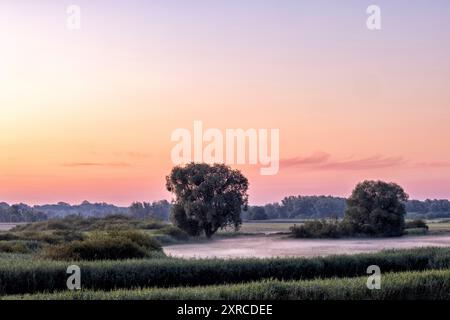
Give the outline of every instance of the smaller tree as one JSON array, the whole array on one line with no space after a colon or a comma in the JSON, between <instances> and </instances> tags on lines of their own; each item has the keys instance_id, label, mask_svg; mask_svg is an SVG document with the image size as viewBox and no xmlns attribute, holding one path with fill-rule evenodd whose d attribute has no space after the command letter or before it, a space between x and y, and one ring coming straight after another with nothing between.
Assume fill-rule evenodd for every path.
<instances>
[{"instance_id":1,"label":"smaller tree","mask_svg":"<svg viewBox=\"0 0 450 320\"><path fill-rule=\"evenodd\" d=\"M232 226L237 230L241 223L241 210L246 210L248 205L248 180L237 170L233 170L228 166L221 164L190 163L185 166L177 166L173 168L171 174L166 177L166 184L167 190L173 193L176 197L172 206L171 219L173 223L191 235L198 235L203 231L208 239L220 228Z\"/></svg>"},{"instance_id":2,"label":"smaller tree","mask_svg":"<svg viewBox=\"0 0 450 320\"><path fill-rule=\"evenodd\" d=\"M347 202L347 207L344 219L344 224L350 228L352 233L358 233L385 236L399 236L403 234L405 223L404 217L406 213L405 204L409 197L400 186L394 183L388 183L381 181L364 181L356 186Z\"/></svg>"}]
</instances>

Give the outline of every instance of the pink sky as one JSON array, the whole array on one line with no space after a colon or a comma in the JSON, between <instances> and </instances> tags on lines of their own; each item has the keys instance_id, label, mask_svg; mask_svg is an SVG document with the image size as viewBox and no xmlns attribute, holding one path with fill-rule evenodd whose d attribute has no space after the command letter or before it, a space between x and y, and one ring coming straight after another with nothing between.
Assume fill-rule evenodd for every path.
<instances>
[{"instance_id":1,"label":"pink sky","mask_svg":"<svg viewBox=\"0 0 450 320\"><path fill-rule=\"evenodd\" d=\"M31 203L102 201L125 205L137 200L156 200L171 197L164 189L165 177L172 167L170 152L175 143L170 140L172 131L178 128L192 129L194 120L202 120L206 128L275 128L280 130L281 169L276 176L259 176L259 165L240 167L250 180L250 203L277 202L287 195L316 194L348 195L356 183L365 179L380 179L397 182L414 198L450 198L450 24L450 4L446 1L425 2L381 1L383 28L377 32L366 29L365 6L354 0L339 5L332 1L243 3L233 1L211 3L202 1L195 4L136 1L126 2L78 1L82 11L82 30L67 31L65 6L51 1L2 1L0 8L0 201Z\"/></svg>"}]
</instances>

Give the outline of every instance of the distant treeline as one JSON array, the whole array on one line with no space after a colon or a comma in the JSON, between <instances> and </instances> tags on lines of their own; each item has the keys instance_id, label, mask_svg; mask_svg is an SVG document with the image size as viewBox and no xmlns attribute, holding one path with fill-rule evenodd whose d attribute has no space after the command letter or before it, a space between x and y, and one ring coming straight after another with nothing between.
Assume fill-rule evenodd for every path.
<instances>
[{"instance_id":1,"label":"distant treeline","mask_svg":"<svg viewBox=\"0 0 450 320\"><path fill-rule=\"evenodd\" d=\"M103 203L91 203L87 201L83 201L81 204L73 205L63 202L59 202L56 204L50 204L32 207L37 210L46 214L50 218L63 218L70 215L81 215L87 217L103 217L107 215L116 214L124 214L128 213L128 208L124 207L119 207L111 204Z\"/></svg>"},{"instance_id":2,"label":"distant treeline","mask_svg":"<svg viewBox=\"0 0 450 320\"><path fill-rule=\"evenodd\" d=\"M32 222L58 218L62 218L73 215L87 217L95 217L100 218L109 215L118 214L129 215L139 219L154 218L164 220L168 220L170 211L170 203L166 200L162 200L151 203L143 202L135 202L129 207L119 207L111 204L103 203L92 203L85 201L80 204L75 205L71 205L65 202L61 202L54 204L31 206L24 204L18 204L10 205L4 202L0 203L0 222L5 223L28 222Z\"/></svg>"},{"instance_id":3,"label":"distant treeline","mask_svg":"<svg viewBox=\"0 0 450 320\"><path fill-rule=\"evenodd\" d=\"M171 204L166 200L152 202L135 202L129 207L120 207L105 203L92 203L85 201L77 205L72 205L62 202L55 204L36 206L31 207L25 204L18 204L10 205L4 202L0 203L0 222L32 222L55 218L61 218L71 215L79 215L89 217L102 217L113 214L121 214L130 215L139 219L154 218L168 221ZM285 198L279 203L267 204L263 206L250 206L247 212L242 212L243 220L290 219L319 219L336 217L342 219L346 206L346 198L327 196L290 196ZM444 218L450 218L450 200L430 200L423 201L411 200L406 203L406 209L410 217L423 219Z\"/></svg>"},{"instance_id":4,"label":"distant treeline","mask_svg":"<svg viewBox=\"0 0 450 320\"><path fill-rule=\"evenodd\" d=\"M285 198L279 203L268 204L263 206L251 206L247 212L243 212L242 217L246 220L285 219L318 219L335 217L340 218L344 217L344 212L346 208L346 198L327 196L290 196ZM411 200L406 203L406 210L411 217L424 219L441 218L450 218L450 200L430 200L428 199L424 201Z\"/></svg>"},{"instance_id":5,"label":"distant treeline","mask_svg":"<svg viewBox=\"0 0 450 320\"><path fill-rule=\"evenodd\" d=\"M46 214L40 211L25 204L15 204L11 206L9 204L2 202L0 205L0 223L5 223L28 222L33 222L46 220L48 218Z\"/></svg>"},{"instance_id":6,"label":"distant treeline","mask_svg":"<svg viewBox=\"0 0 450 320\"><path fill-rule=\"evenodd\" d=\"M344 216L344 212L346 207L346 199L344 198L329 196L290 196L285 198L279 203L274 203L261 206L251 206L247 212L243 212L242 217L245 220L285 219L296 219L300 218L311 219L318 219L334 217L340 218Z\"/></svg>"},{"instance_id":7,"label":"distant treeline","mask_svg":"<svg viewBox=\"0 0 450 320\"><path fill-rule=\"evenodd\" d=\"M171 204L166 200L160 200L152 203L148 202L134 202L129 208L129 213L134 217L138 219L146 219L150 218L164 220L169 220L170 210Z\"/></svg>"},{"instance_id":8,"label":"distant treeline","mask_svg":"<svg viewBox=\"0 0 450 320\"><path fill-rule=\"evenodd\" d=\"M408 201L406 205L406 209L409 215L414 216L414 218L426 219L443 218L450 218L450 201L446 199L442 200L430 200L428 199L424 201L414 200Z\"/></svg>"}]
</instances>

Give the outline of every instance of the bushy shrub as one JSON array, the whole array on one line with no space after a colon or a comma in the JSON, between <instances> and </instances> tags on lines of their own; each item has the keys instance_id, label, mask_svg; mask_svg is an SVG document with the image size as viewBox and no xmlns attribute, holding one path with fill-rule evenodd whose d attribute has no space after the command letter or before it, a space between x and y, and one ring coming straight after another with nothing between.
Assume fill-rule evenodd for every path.
<instances>
[{"instance_id":1,"label":"bushy shrub","mask_svg":"<svg viewBox=\"0 0 450 320\"><path fill-rule=\"evenodd\" d=\"M9 232L0 232L0 241L7 241L18 240L19 238L16 234Z\"/></svg>"},{"instance_id":2,"label":"bushy shrub","mask_svg":"<svg viewBox=\"0 0 450 320\"><path fill-rule=\"evenodd\" d=\"M28 241L14 240L12 241L0 241L0 252L3 253L17 253L21 254L30 253L38 249L40 245L36 242Z\"/></svg>"},{"instance_id":3,"label":"bushy shrub","mask_svg":"<svg viewBox=\"0 0 450 320\"><path fill-rule=\"evenodd\" d=\"M0 252L7 253L28 253L29 251L28 249L23 243L15 241L0 241Z\"/></svg>"},{"instance_id":4,"label":"bushy shrub","mask_svg":"<svg viewBox=\"0 0 450 320\"><path fill-rule=\"evenodd\" d=\"M53 234L56 238L57 236L61 242L66 242L79 241L84 240L85 236L80 232L71 230L56 230L58 231L54 231Z\"/></svg>"},{"instance_id":5,"label":"bushy shrub","mask_svg":"<svg viewBox=\"0 0 450 320\"><path fill-rule=\"evenodd\" d=\"M72 243L54 246L45 247L43 254L46 258L57 260L112 260L134 258L143 258L146 254L145 250L129 240L127 241L123 241L118 239L100 240L95 240L77 241Z\"/></svg>"},{"instance_id":6,"label":"bushy shrub","mask_svg":"<svg viewBox=\"0 0 450 320\"><path fill-rule=\"evenodd\" d=\"M293 237L298 238L338 238L342 236L342 231L339 222L336 220L315 220L311 221L307 221L302 225L295 225L290 228Z\"/></svg>"},{"instance_id":7,"label":"bushy shrub","mask_svg":"<svg viewBox=\"0 0 450 320\"><path fill-rule=\"evenodd\" d=\"M150 230L157 229L161 229L167 226L167 223L157 220L147 220L139 223L138 227L142 229Z\"/></svg>"},{"instance_id":8,"label":"bushy shrub","mask_svg":"<svg viewBox=\"0 0 450 320\"><path fill-rule=\"evenodd\" d=\"M99 232L93 234L90 239L103 240L115 239L127 241L128 240L147 250L154 251L158 251L162 250L161 246L154 238L147 234L143 232L129 230L121 231L109 231L105 233Z\"/></svg>"},{"instance_id":9,"label":"bushy shrub","mask_svg":"<svg viewBox=\"0 0 450 320\"><path fill-rule=\"evenodd\" d=\"M405 229L404 234L407 235L424 235L428 233L428 230L424 228L408 228L410 229Z\"/></svg>"},{"instance_id":10,"label":"bushy shrub","mask_svg":"<svg viewBox=\"0 0 450 320\"><path fill-rule=\"evenodd\" d=\"M162 235L166 235L171 237L178 241L185 241L189 239L189 235L184 231L177 227L172 225L168 225L163 228L159 230L158 229L158 234Z\"/></svg>"},{"instance_id":11,"label":"bushy shrub","mask_svg":"<svg viewBox=\"0 0 450 320\"><path fill-rule=\"evenodd\" d=\"M429 229L428 225L424 221L420 219L415 219L417 220L407 221L404 228L408 229L423 228L427 230Z\"/></svg>"},{"instance_id":12,"label":"bushy shrub","mask_svg":"<svg viewBox=\"0 0 450 320\"><path fill-rule=\"evenodd\" d=\"M115 260L137 258L143 258L149 256L152 251L162 251L161 246L156 240L149 236L139 232L131 231L111 231L104 233L95 233L88 239L81 241L76 241L64 244L53 246L48 246L43 249L43 257L56 260Z\"/></svg>"}]
</instances>

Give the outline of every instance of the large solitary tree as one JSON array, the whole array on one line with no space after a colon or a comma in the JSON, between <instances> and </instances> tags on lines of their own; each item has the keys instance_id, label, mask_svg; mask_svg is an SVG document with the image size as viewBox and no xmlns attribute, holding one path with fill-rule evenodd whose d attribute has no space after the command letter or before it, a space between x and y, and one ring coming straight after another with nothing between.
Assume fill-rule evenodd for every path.
<instances>
[{"instance_id":1,"label":"large solitary tree","mask_svg":"<svg viewBox=\"0 0 450 320\"><path fill-rule=\"evenodd\" d=\"M191 163L184 166L177 166L173 168L169 176L166 177L166 186L168 191L174 193L175 199L172 207L171 218L173 223L191 235L200 235L203 231L208 239L220 228L231 226L237 230L241 224L240 210L246 210L248 205L248 181L239 170L233 170L228 166L221 164L216 164L212 165L201 163Z\"/></svg>"},{"instance_id":2,"label":"large solitary tree","mask_svg":"<svg viewBox=\"0 0 450 320\"><path fill-rule=\"evenodd\" d=\"M388 183L381 181L365 181L360 183L356 186L347 202L347 207L344 218L344 224L350 227L353 233L358 233L382 236L399 236L403 234L405 222L404 217L406 213L405 204L409 197L400 186L394 183Z\"/></svg>"}]
</instances>

